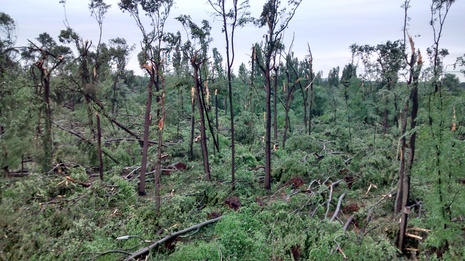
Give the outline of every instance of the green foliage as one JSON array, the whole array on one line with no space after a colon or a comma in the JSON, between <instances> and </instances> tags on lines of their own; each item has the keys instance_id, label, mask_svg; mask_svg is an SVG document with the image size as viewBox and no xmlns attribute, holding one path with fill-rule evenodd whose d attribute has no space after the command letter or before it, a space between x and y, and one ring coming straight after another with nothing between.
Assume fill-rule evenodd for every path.
<instances>
[{"instance_id":1,"label":"green foliage","mask_svg":"<svg viewBox=\"0 0 465 261\"><path fill-rule=\"evenodd\" d=\"M241 114L236 117L235 118L235 138L238 142L246 144L250 144L254 142L258 137L259 133L258 134L257 127L258 127L256 124L258 121L257 117L251 113L247 111L243 111Z\"/></svg>"},{"instance_id":2,"label":"green foliage","mask_svg":"<svg viewBox=\"0 0 465 261\"><path fill-rule=\"evenodd\" d=\"M307 172L310 168L309 163L306 159L308 155L305 153L298 151L296 151L291 153L283 155L276 163L273 170L273 176L278 182L281 181L285 182L290 180L291 178L300 176L301 177L307 177L311 174Z\"/></svg>"},{"instance_id":3,"label":"green foliage","mask_svg":"<svg viewBox=\"0 0 465 261\"><path fill-rule=\"evenodd\" d=\"M447 96L440 105L437 97L433 97L434 107L429 111L429 116L432 120L432 125L420 127L418 136L419 152L418 157L421 162L415 170L415 177L421 185L430 187L428 193L423 194L423 201L425 206L428 211L428 216L422 220L427 227L433 230L426 241L422 244L425 249L424 256L429 256L435 249L452 259L463 259L463 246L465 243L460 235L463 233L461 223L453 222L459 217L465 215L463 191L463 183L462 185L464 163L462 159L465 155L464 147L459 144L463 144L463 139L459 133L453 132L448 128L452 123L449 116L453 111L452 106L454 98Z\"/></svg>"},{"instance_id":4,"label":"green foliage","mask_svg":"<svg viewBox=\"0 0 465 261\"><path fill-rule=\"evenodd\" d=\"M178 249L171 255L164 260L174 260L172 261L181 260L221 260L223 251L224 251L218 243L214 241L214 242L196 241L188 244L182 243L182 242L178 244Z\"/></svg>"},{"instance_id":5,"label":"green foliage","mask_svg":"<svg viewBox=\"0 0 465 261\"><path fill-rule=\"evenodd\" d=\"M18 74L9 74L5 75L0 75L0 149L0 167L12 170L16 170L20 167L22 159L34 155L34 145L36 142L34 139L34 130L38 112L38 106L30 102L34 100L34 92L32 88L27 87L26 79Z\"/></svg>"},{"instance_id":6,"label":"green foliage","mask_svg":"<svg viewBox=\"0 0 465 261\"><path fill-rule=\"evenodd\" d=\"M2 256L10 260L33 259L78 259L86 252L98 252L112 247L116 247L113 238L119 236L120 230L126 226L124 219L128 218L129 210L133 211L136 196L134 187L130 184L118 177L114 177L106 184L95 184L90 188L84 188L79 185L65 180L61 177L45 177L32 173L28 178L15 182L9 182L2 184L3 195L1 205L1 224L5 232L2 242ZM76 171L71 177L85 181L86 174L82 171Z\"/></svg>"}]
</instances>

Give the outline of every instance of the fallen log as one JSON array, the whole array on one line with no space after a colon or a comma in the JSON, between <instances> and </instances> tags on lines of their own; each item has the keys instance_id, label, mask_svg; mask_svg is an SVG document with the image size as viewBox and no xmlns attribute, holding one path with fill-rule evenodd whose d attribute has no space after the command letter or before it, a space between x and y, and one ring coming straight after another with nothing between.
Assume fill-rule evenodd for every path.
<instances>
[{"instance_id":1,"label":"fallen log","mask_svg":"<svg viewBox=\"0 0 465 261\"><path fill-rule=\"evenodd\" d=\"M147 253L152 249L158 246L171 239L173 239L179 236L188 232L202 228L202 227L216 222L222 218L222 216L216 218L208 220L185 229L174 233L172 233L166 236L160 240L153 243L147 247L142 248L135 252L130 254L130 256L125 259L125 261L134 260L138 257Z\"/></svg>"}]
</instances>

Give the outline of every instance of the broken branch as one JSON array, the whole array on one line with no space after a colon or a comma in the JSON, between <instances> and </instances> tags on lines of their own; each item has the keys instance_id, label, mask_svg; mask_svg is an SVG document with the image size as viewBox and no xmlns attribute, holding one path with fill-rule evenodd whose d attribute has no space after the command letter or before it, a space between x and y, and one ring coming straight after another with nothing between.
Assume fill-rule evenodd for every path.
<instances>
[{"instance_id":1,"label":"broken branch","mask_svg":"<svg viewBox=\"0 0 465 261\"><path fill-rule=\"evenodd\" d=\"M160 240L155 242L147 247L142 248L135 252L125 259L127 261L135 259L135 258L147 253L152 249L169 240L175 238L180 235L184 234L193 230L197 230L204 226L211 224L215 222L216 222L222 218L222 216L212 219L206 221L195 225L180 231L170 234L166 236Z\"/></svg>"}]
</instances>

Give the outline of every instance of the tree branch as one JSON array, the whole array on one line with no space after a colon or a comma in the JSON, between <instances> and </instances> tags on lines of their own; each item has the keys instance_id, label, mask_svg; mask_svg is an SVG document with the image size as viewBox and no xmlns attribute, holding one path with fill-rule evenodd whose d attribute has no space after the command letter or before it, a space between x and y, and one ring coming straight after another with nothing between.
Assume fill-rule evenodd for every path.
<instances>
[{"instance_id":1,"label":"tree branch","mask_svg":"<svg viewBox=\"0 0 465 261\"><path fill-rule=\"evenodd\" d=\"M216 222L222 218L222 216L220 216L220 217L208 220L204 222L195 225L180 231L170 234L166 236L160 240L153 243L147 247L145 247L133 253L128 257L124 260L127 261L132 260L139 256L147 253L152 249L169 240L178 236L194 230L200 229L202 227Z\"/></svg>"},{"instance_id":2,"label":"tree branch","mask_svg":"<svg viewBox=\"0 0 465 261\"><path fill-rule=\"evenodd\" d=\"M343 193L339 198L338 202L337 207L331 219L330 220L330 221L334 221L334 220L337 216L340 209L341 204L344 197L345 197L345 193Z\"/></svg>"}]
</instances>

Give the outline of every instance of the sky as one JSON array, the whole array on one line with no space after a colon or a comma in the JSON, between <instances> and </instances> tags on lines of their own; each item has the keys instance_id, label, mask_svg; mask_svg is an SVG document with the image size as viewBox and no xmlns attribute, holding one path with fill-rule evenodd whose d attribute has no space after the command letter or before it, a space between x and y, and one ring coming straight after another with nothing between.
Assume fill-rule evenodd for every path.
<instances>
[{"instance_id":1,"label":"sky","mask_svg":"<svg viewBox=\"0 0 465 261\"><path fill-rule=\"evenodd\" d=\"M308 53L308 46L310 46L314 60L314 70L323 72L323 77L327 76L330 69L338 66L342 68L352 60L349 46L355 43L361 45L377 45L403 38L403 23L404 11L401 7L404 0L303 0L284 35L285 47L289 47L294 36L293 53L302 61ZM64 29L65 11L59 0L1 0L0 12L8 13L16 22L17 46L26 46L28 40L34 40L40 33L47 32L58 41L59 32ZM221 22L212 16L213 10L206 0L175 0L175 5L170 14L165 31L172 32L183 31L181 24L173 18L183 14L189 14L195 23L200 23L203 19L209 20L212 26L212 36L214 40L210 47L217 47L224 57L224 37L221 31ZM449 12L439 47L448 49L450 54L445 60L446 72L452 73L460 71L452 66L456 58L465 54L465 1L456 1ZM103 41L118 37L124 38L131 44L140 47L141 33L130 15L119 10L116 0L106 0L105 2L112 5L105 17L103 25ZM413 37L417 47L426 58L426 49L433 44L433 32L429 23L431 16L429 0L411 0L409 12L409 32ZM95 45L98 41L98 24L90 14L88 7L89 1L79 0L66 0L66 16L70 26L85 40L91 40ZM237 30L235 44L236 54L235 69L243 62L249 64L252 44L262 42L266 29L248 25ZM250 9L253 17L259 17L265 0L250 0ZM144 71L138 67L137 50L132 55L128 67L141 75ZM465 81L463 74L457 73L461 81Z\"/></svg>"}]
</instances>

